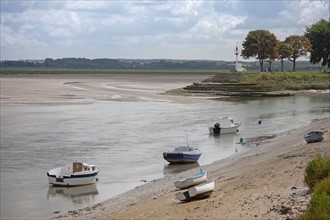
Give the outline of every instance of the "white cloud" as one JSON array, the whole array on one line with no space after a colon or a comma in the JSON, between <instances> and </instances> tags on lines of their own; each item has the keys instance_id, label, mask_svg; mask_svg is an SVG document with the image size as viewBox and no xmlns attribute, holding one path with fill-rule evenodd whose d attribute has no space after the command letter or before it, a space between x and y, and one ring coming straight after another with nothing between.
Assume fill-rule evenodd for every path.
<instances>
[{"instance_id":1,"label":"white cloud","mask_svg":"<svg viewBox=\"0 0 330 220\"><path fill-rule=\"evenodd\" d=\"M242 42L250 30L259 29L268 29L281 39L293 34L303 34L305 27L314 23L323 18L329 18L328 10L329 6L329 1L251 1L195 1L114 1L89 0L75 1L21 1L1 0L1 43L2 59L29 58L34 52L37 45L48 45L38 47L39 58L49 57L50 51L43 48L55 48L50 52L53 57L75 56L92 58L103 56L113 58L119 57L136 58L171 58L194 59L230 59L232 55L230 48L235 46L236 42Z\"/></svg>"}]
</instances>

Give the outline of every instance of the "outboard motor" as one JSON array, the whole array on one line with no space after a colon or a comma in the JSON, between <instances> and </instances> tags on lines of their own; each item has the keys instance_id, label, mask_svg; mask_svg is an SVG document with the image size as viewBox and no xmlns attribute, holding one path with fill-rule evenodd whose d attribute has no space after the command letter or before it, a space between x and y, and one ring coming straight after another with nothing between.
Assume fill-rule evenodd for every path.
<instances>
[{"instance_id":1,"label":"outboard motor","mask_svg":"<svg viewBox=\"0 0 330 220\"><path fill-rule=\"evenodd\" d=\"M221 130L220 124L219 123L215 123L213 129L213 134L219 135Z\"/></svg>"}]
</instances>

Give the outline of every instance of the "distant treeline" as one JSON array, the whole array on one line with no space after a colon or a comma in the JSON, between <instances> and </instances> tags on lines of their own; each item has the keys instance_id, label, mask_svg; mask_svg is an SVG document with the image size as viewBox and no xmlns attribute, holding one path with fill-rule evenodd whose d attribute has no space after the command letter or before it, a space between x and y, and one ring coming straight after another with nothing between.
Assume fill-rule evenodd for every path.
<instances>
[{"instance_id":1,"label":"distant treeline","mask_svg":"<svg viewBox=\"0 0 330 220\"><path fill-rule=\"evenodd\" d=\"M161 59L97 59L75 58L68 58L54 59L48 58L44 60L33 60L1 61L1 68L16 67L27 67L36 68L40 67L45 68L76 68L105 69L166 69L173 70L186 69L222 70L226 70L233 71L236 63L232 61L197 60L183 60ZM319 70L321 65L314 65L307 61L297 61L296 66L296 70ZM250 71L259 70L260 66L258 61L254 62L241 62L243 67ZM288 61L284 63L284 70L289 71L292 69L292 62ZM272 62L272 71L276 71L280 69L280 62Z\"/></svg>"}]
</instances>

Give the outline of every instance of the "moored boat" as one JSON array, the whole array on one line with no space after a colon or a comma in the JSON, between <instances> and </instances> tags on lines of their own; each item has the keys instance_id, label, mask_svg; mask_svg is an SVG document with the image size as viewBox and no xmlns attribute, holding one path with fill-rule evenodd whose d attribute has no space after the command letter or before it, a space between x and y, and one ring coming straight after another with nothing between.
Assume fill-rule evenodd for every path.
<instances>
[{"instance_id":1,"label":"moored boat","mask_svg":"<svg viewBox=\"0 0 330 220\"><path fill-rule=\"evenodd\" d=\"M82 162L74 162L63 167L59 167L49 170L47 173L49 184L51 184L57 186L73 186L86 185L91 184L96 182L98 173L99 173L99 169L94 166L96 165L90 165L86 163Z\"/></svg>"},{"instance_id":2,"label":"moored boat","mask_svg":"<svg viewBox=\"0 0 330 220\"><path fill-rule=\"evenodd\" d=\"M209 129L209 133L215 135L223 134L232 133L238 132L238 128L241 124L241 122L234 122L233 118L229 117L223 117L219 119L220 120L213 125L215 126L210 126Z\"/></svg>"},{"instance_id":3,"label":"moored boat","mask_svg":"<svg viewBox=\"0 0 330 220\"><path fill-rule=\"evenodd\" d=\"M187 146L179 146L181 147L176 147L174 151L168 152L163 152L163 155L164 159L170 163L178 164L183 163L192 163L197 162L200 157L202 153L198 148L191 147Z\"/></svg>"},{"instance_id":4,"label":"moored boat","mask_svg":"<svg viewBox=\"0 0 330 220\"><path fill-rule=\"evenodd\" d=\"M200 184L206 182L207 182L207 172L201 170L201 171L193 175L186 178L182 179L179 180L174 182L175 187L179 189L183 189Z\"/></svg>"},{"instance_id":5,"label":"moored boat","mask_svg":"<svg viewBox=\"0 0 330 220\"><path fill-rule=\"evenodd\" d=\"M313 132L306 133L304 136L305 140L307 143L320 142L324 139L324 132L320 131L311 131Z\"/></svg>"}]
</instances>

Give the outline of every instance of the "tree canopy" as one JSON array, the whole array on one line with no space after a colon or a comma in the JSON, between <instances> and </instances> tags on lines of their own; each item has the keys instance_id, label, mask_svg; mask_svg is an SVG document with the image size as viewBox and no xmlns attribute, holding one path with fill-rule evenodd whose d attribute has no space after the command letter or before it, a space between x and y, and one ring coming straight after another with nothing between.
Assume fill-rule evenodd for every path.
<instances>
[{"instance_id":1,"label":"tree canopy","mask_svg":"<svg viewBox=\"0 0 330 220\"><path fill-rule=\"evenodd\" d=\"M330 18L328 22L327 20L321 19L320 21L306 28L305 36L309 39L312 45L312 49L313 49L311 53L310 60L313 64L318 63L322 60L322 66L326 66L330 67Z\"/></svg>"},{"instance_id":2,"label":"tree canopy","mask_svg":"<svg viewBox=\"0 0 330 220\"><path fill-rule=\"evenodd\" d=\"M307 56L307 53L312 51L312 46L308 38L305 36L291 35L285 39L284 43L288 45L292 48L292 52L290 56L288 57L291 62L292 60L293 64L293 71L295 71L296 62L297 58L301 57L302 56Z\"/></svg>"},{"instance_id":3,"label":"tree canopy","mask_svg":"<svg viewBox=\"0 0 330 220\"><path fill-rule=\"evenodd\" d=\"M253 57L254 57L258 60L259 60L261 71L263 71L263 64L266 59L270 59L270 60L274 59L274 54L276 54L275 50L278 41L275 35L269 31L267 30L255 30L249 32L242 45L243 49L241 53L243 58L246 59Z\"/></svg>"}]
</instances>

